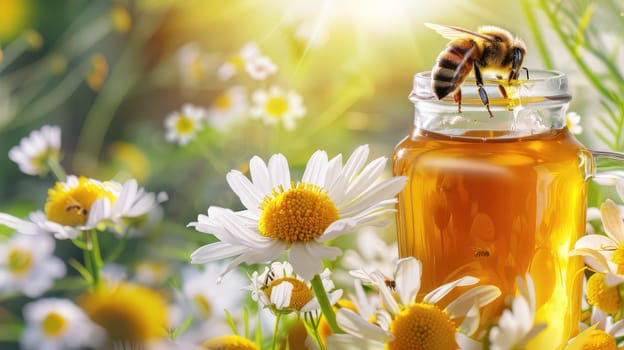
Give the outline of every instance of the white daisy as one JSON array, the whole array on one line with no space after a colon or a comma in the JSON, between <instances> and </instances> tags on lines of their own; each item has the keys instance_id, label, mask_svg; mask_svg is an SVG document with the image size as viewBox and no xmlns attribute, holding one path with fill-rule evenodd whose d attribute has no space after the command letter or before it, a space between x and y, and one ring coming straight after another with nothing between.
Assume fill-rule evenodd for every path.
<instances>
[{"instance_id":1,"label":"white daisy","mask_svg":"<svg viewBox=\"0 0 624 350\"><path fill-rule=\"evenodd\" d=\"M530 274L527 273L524 280L519 277L515 280L520 294L512 300L511 309L505 309L499 319L498 324L489 331L490 349L495 350L506 350L521 349L525 348L527 343L541 332L547 326L544 323L534 324L536 308L536 300L534 284Z\"/></svg>"},{"instance_id":2,"label":"white daisy","mask_svg":"<svg viewBox=\"0 0 624 350\"><path fill-rule=\"evenodd\" d=\"M620 338L624 336L624 320L621 319L614 323L612 317L603 312L595 306L592 310L591 321L591 327L581 322L580 327L582 332L572 339L565 348L567 350L602 349L617 349L617 344L616 339Z\"/></svg>"},{"instance_id":3,"label":"white daisy","mask_svg":"<svg viewBox=\"0 0 624 350\"><path fill-rule=\"evenodd\" d=\"M251 275L252 284L246 289L251 291L252 299L259 302L263 307L271 309L275 313L305 312L320 311L320 306L311 288L309 283L295 273L294 273L292 265L287 262L273 262L270 267L266 267L263 273L259 275L256 271ZM332 305L336 303L342 295L342 290L336 289L334 283L330 278L331 272L326 268L320 275L323 286L328 295L329 300Z\"/></svg>"},{"instance_id":4,"label":"white daisy","mask_svg":"<svg viewBox=\"0 0 624 350\"><path fill-rule=\"evenodd\" d=\"M102 230L114 223L114 229L121 231L126 228L128 224L132 224L132 219L146 214L158 203L159 197L138 187L134 179L129 180L122 184L112 181L103 182L81 176L70 175L65 182L57 182L54 187L48 190L48 196L44 210L31 213L28 221L0 212L0 224L10 227L23 234L54 234L57 239L72 239L77 237L80 231L97 228Z\"/></svg>"},{"instance_id":5,"label":"white daisy","mask_svg":"<svg viewBox=\"0 0 624 350\"><path fill-rule=\"evenodd\" d=\"M51 287L56 279L64 278L66 272L66 268L61 259L53 255L55 247L55 240L47 235L28 236L26 235L15 234L11 239L0 244L0 291L6 292L19 291L32 298L38 297Z\"/></svg>"},{"instance_id":6,"label":"white daisy","mask_svg":"<svg viewBox=\"0 0 624 350\"><path fill-rule=\"evenodd\" d=\"M25 305L23 311L26 327L21 336L21 346L25 349L38 349L55 350L82 349L86 347L95 347L101 344L104 339L104 331L95 325L79 307L69 300L53 298L45 298Z\"/></svg>"},{"instance_id":7,"label":"white daisy","mask_svg":"<svg viewBox=\"0 0 624 350\"><path fill-rule=\"evenodd\" d=\"M573 134L577 135L582 133L583 129L580 122L581 122L581 116L575 112L571 112L566 114L566 125L569 131Z\"/></svg>"},{"instance_id":8,"label":"white daisy","mask_svg":"<svg viewBox=\"0 0 624 350\"><path fill-rule=\"evenodd\" d=\"M325 151L316 151L309 160L300 182L294 183L291 179L287 161L282 154L273 155L267 164L258 157L253 157L250 162L251 180L237 170L229 171L227 181L247 209L239 212L219 207L210 207L207 215L198 215L198 221L188 224L201 232L214 234L220 241L199 248L191 254L192 263L204 263L229 257L238 256L228 266L225 273L241 263L259 263L276 260L284 250L289 250L289 260L297 274L308 280L323 270L322 260L327 259L333 260L342 253L339 248L324 245L328 241L376 221L381 216L394 210L386 207L396 202L395 196L404 186L406 177L396 177L375 183L383 172L387 159L381 156L364 167L370 149L365 145L357 148L343 167L341 155L329 160Z\"/></svg>"},{"instance_id":9,"label":"white daisy","mask_svg":"<svg viewBox=\"0 0 624 350\"><path fill-rule=\"evenodd\" d=\"M302 97L293 91L286 92L278 86L273 86L266 90L261 89L254 92L252 96L253 105L250 111L252 117L262 119L267 125L273 125L282 122L287 130L291 130L295 128L295 120L304 116L306 112L303 102Z\"/></svg>"},{"instance_id":10,"label":"white daisy","mask_svg":"<svg viewBox=\"0 0 624 350\"><path fill-rule=\"evenodd\" d=\"M230 57L223 65L218 68L217 73L218 77L222 80L227 80L233 77L236 73L244 68L248 62L261 55L259 47L254 43L246 43L243 47L237 54Z\"/></svg>"},{"instance_id":11,"label":"white daisy","mask_svg":"<svg viewBox=\"0 0 624 350\"><path fill-rule=\"evenodd\" d=\"M584 256L585 263L595 271L606 275L605 280L606 285L610 287L618 285L624 282L624 223L618 206L608 198L600 207L600 213L604 229L606 236L601 234L589 234L582 237L575 243L575 248L568 254ZM616 185L617 190L621 197L624 195L624 182L618 181Z\"/></svg>"},{"instance_id":12,"label":"white daisy","mask_svg":"<svg viewBox=\"0 0 624 350\"><path fill-rule=\"evenodd\" d=\"M216 96L212 104L207 111L207 120L210 126L220 131L224 130L229 126L235 123L241 119L247 109L247 94L244 87L240 86L234 86L222 92Z\"/></svg>"},{"instance_id":13,"label":"white daisy","mask_svg":"<svg viewBox=\"0 0 624 350\"><path fill-rule=\"evenodd\" d=\"M278 69L274 62L267 56L259 55L247 61L245 65L245 69L251 78L255 80L265 80L267 77L276 73Z\"/></svg>"},{"instance_id":14,"label":"white daisy","mask_svg":"<svg viewBox=\"0 0 624 350\"><path fill-rule=\"evenodd\" d=\"M57 162L60 161L61 133L61 127L45 125L40 129L31 132L29 136L21 139L19 146L12 147L9 152L9 159L18 164L20 171L29 175L45 175L49 170L49 161Z\"/></svg>"},{"instance_id":15,"label":"white daisy","mask_svg":"<svg viewBox=\"0 0 624 350\"><path fill-rule=\"evenodd\" d=\"M369 228L366 228L357 234L356 243L357 250L351 249L346 250L343 257L340 262L346 271L357 269L366 266L368 271L373 271L378 270L385 275L391 275L395 268L398 258L398 249L396 241L389 245L379 237L377 233Z\"/></svg>"},{"instance_id":16,"label":"white daisy","mask_svg":"<svg viewBox=\"0 0 624 350\"><path fill-rule=\"evenodd\" d=\"M194 106L190 104L184 104L181 111L176 111L168 115L165 120L166 134L165 136L167 141L172 143L176 142L180 145L185 145L190 141L195 138L197 133L203 128L203 123L206 116L206 111L202 108Z\"/></svg>"},{"instance_id":17,"label":"white daisy","mask_svg":"<svg viewBox=\"0 0 624 350\"><path fill-rule=\"evenodd\" d=\"M180 73L184 82L193 85L200 83L205 78L209 68L210 60L208 56L204 54L198 44L194 42L188 43L181 47L178 52L178 64Z\"/></svg>"},{"instance_id":18,"label":"white daisy","mask_svg":"<svg viewBox=\"0 0 624 350\"><path fill-rule=\"evenodd\" d=\"M379 271L367 275L361 270L356 273L372 283L379 291L385 308L378 310L375 324L348 309L340 309L337 314L338 325L349 335L333 335L328 338L328 348L338 348L351 342L364 349L410 350L415 349L446 349L463 348L465 342L471 341L468 337L475 333L479 325L479 309L498 298L500 291L497 287L484 285L470 288L442 309L435 305L456 287L473 285L479 282L477 278L467 276L446 284L428 293L419 302L417 298L420 288L422 266L419 260L410 257L401 259L397 263L395 277L391 281ZM460 327L456 326L454 320L463 318Z\"/></svg>"}]
</instances>

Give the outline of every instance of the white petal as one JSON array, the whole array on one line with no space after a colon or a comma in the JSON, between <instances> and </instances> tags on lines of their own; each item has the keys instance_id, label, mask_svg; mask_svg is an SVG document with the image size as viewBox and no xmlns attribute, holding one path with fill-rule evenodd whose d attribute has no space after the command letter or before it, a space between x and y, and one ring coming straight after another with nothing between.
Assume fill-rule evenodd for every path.
<instances>
[{"instance_id":1,"label":"white petal","mask_svg":"<svg viewBox=\"0 0 624 350\"><path fill-rule=\"evenodd\" d=\"M461 333L455 333L455 339L459 347L459 349L464 350L480 350L484 347L483 346L480 342L476 341Z\"/></svg>"},{"instance_id":2,"label":"white petal","mask_svg":"<svg viewBox=\"0 0 624 350\"><path fill-rule=\"evenodd\" d=\"M396 284L396 290L402 305L409 305L413 303L420 288L422 269L422 265L420 261L412 257L408 257L399 260L397 263L395 280Z\"/></svg>"},{"instance_id":3,"label":"white petal","mask_svg":"<svg viewBox=\"0 0 624 350\"><path fill-rule=\"evenodd\" d=\"M610 270L609 265L604 255L600 253L600 252L590 248L577 248L569 252L569 255L572 256L579 255L584 257L585 263L597 272L606 273Z\"/></svg>"},{"instance_id":4,"label":"white petal","mask_svg":"<svg viewBox=\"0 0 624 350\"><path fill-rule=\"evenodd\" d=\"M380 177L384 170L387 160L385 157L381 157L374 160L367 165L357 177L355 177L349 185L346 194L346 198L353 198L364 192Z\"/></svg>"},{"instance_id":5,"label":"white petal","mask_svg":"<svg viewBox=\"0 0 624 350\"><path fill-rule=\"evenodd\" d=\"M289 306L292 293L294 286L289 282L283 282L275 286L271 289L270 302L279 310L283 309Z\"/></svg>"},{"instance_id":6,"label":"white petal","mask_svg":"<svg viewBox=\"0 0 624 350\"><path fill-rule=\"evenodd\" d=\"M50 233L48 231L44 230L40 227L34 223L29 221L24 220L5 213L0 213L0 224L4 225L17 231L18 233L31 235L44 234Z\"/></svg>"},{"instance_id":7,"label":"white petal","mask_svg":"<svg viewBox=\"0 0 624 350\"><path fill-rule=\"evenodd\" d=\"M465 316L470 311L473 306L479 308L492 302L501 295L500 289L494 286L486 285L482 285L470 289L458 297L447 306L446 310L453 318Z\"/></svg>"},{"instance_id":8,"label":"white petal","mask_svg":"<svg viewBox=\"0 0 624 350\"><path fill-rule=\"evenodd\" d=\"M268 169L266 165L262 159L258 156L254 156L250 161L249 165L250 169L250 175L252 179L253 184L266 196L272 194L272 186Z\"/></svg>"},{"instance_id":9,"label":"white petal","mask_svg":"<svg viewBox=\"0 0 624 350\"><path fill-rule=\"evenodd\" d=\"M209 244L205 245L197 249L191 253L190 257L193 264L205 263L230 257L241 254L246 251L250 249L250 248L243 246L237 246L222 242L216 242Z\"/></svg>"},{"instance_id":10,"label":"white petal","mask_svg":"<svg viewBox=\"0 0 624 350\"><path fill-rule=\"evenodd\" d=\"M624 276L619 275L610 271L606 274L605 279L605 284L609 287L614 287L624 282Z\"/></svg>"},{"instance_id":11,"label":"white petal","mask_svg":"<svg viewBox=\"0 0 624 350\"><path fill-rule=\"evenodd\" d=\"M327 349L344 350L384 350L385 348L383 344L379 343L373 343L364 338L358 337L348 334L332 334L326 339L326 343Z\"/></svg>"},{"instance_id":12,"label":"white petal","mask_svg":"<svg viewBox=\"0 0 624 350\"><path fill-rule=\"evenodd\" d=\"M311 157L307 163L304 173L302 177L301 182L314 184L322 187L325 183L325 178L327 170L328 157L325 151L318 150Z\"/></svg>"},{"instance_id":13,"label":"white petal","mask_svg":"<svg viewBox=\"0 0 624 350\"><path fill-rule=\"evenodd\" d=\"M385 277L380 271L375 271L371 276L373 282L378 289L381 297L386 309L394 315L398 314L400 310L392 292L388 287L385 282Z\"/></svg>"},{"instance_id":14,"label":"white petal","mask_svg":"<svg viewBox=\"0 0 624 350\"><path fill-rule=\"evenodd\" d=\"M242 204L249 210L255 211L259 211L260 206L265 196L261 192L251 181L238 170L231 170L226 176L226 180L231 188L237 195L240 199Z\"/></svg>"},{"instance_id":15,"label":"white petal","mask_svg":"<svg viewBox=\"0 0 624 350\"><path fill-rule=\"evenodd\" d=\"M435 304L445 296L453 289L456 287L461 286L473 285L479 281L479 279L471 276L466 276L457 280L450 282L439 287L427 294L423 299L424 302L431 304Z\"/></svg>"},{"instance_id":16,"label":"white petal","mask_svg":"<svg viewBox=\"0 0 624 350\"><path fill-rule=\"evenodd\" d=\"M337 311L336 319L339 326L347 333L355 335L359 335L368 339L382 343L386 343L388 340L392 339L392 335L375 325L369 322L349 309L343 308Z\"/></svg>"},{"instance_id":17,"label":"white petal","mask_svg":"<svg viewBox=\"0 0 624 350\"><path fill-rule=\"evenodd\" d=\"M621 216L619 207L611 200L607 199L600 207L601 217L602 221L605 231L610 238L616 242L619 243L624 241L624 223Z\"/></svg>"},{"instance_id":18,"label":"white petal","mask_svg":"<svg viewBox=\"0 0 624 350\"><path fill-rule=\"evenodd\" d=\"M349 180L363 167L368 157L369 153L369 149L368 145L361 145L354 151L347 161L344 168L343 172L346 179Z\"/></svg>"},{"instance_id":19,"label":"white petal","mask_svg":"<svg viewBox=\"0 0 624 350\"><path fill-rule=\"evenodd\" d=\"M402 190L405 185L407 177L394 177L378 184L372 189L359 196L354 200L340 209L341 215L354 215L359 212L363 211L381 201L389 199L393 197Z\"/></svg>"},{"instance_id":20,"label":"white petal","mask_svg":"<svg viewBox=\"0 0 624 350\"><path fill-rule=\"evenodd\" d=\"M269 159L268 168L270 176L271 182L274 188L281 186L284 191L290 189L291 185L290 171L288 165L286 158L281 154L275 154Z\"/></svg>"},{"instance_id":21,"label":"white petal","mask_svg":"<svg viewBox=\"0 0 624 350\"><path fill-rule=\"evenodd\" d=\"M343 252L340 249L336 247L325 246L314 241L310 241L306 243L300 242L293 243L290 248L288 261L292 264L294 271L306 280L311 280L316 274L320 274L323 270L323 259L333 260Z\"/></svg>"},{"instance_id":22,"label":"white petal","mask_svg":"<svg viewBox=\"0 0 624 350\"><path fill-rule=\"evenodd\" d=\"M125 213L131 206L136 198L138 190L138 182L134 179L130 179L124 183L121 192L115 201L112 207L112 213L118 214Z\"/></svg>"},{"instance_id":23,"label":"white petal","mask_svg":"<svg viewBox=\"0 0 624 350\"><path fill-rule=\"evenodd\" d=\"M480 321L480 317L479 308L474 304L466 314L459 328L459 332L471 336L476 332L479 326Z\"/></svg>"}]
</instances>

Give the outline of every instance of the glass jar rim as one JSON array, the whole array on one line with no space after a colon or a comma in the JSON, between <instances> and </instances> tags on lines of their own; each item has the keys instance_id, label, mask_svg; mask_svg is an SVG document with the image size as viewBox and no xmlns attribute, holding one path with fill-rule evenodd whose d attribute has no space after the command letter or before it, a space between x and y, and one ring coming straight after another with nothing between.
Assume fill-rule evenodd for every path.
<instances>
[{"instance_id":1,"label":"glass jar rim","mask_svg":"<svg viewBox=\"0 0 624 350\"><path fill-rule=\"evenodd\" d=\"M571 98L568 88L567 75L560 71L552 70L528 69L528 72L522 72L520 76L529 78L508 81L494 76L484 76L483 85L492 105L525 105L529 103L544 101L557 101L563 103L568 102ZM414 102L421 101L439 101L433 93L431 71L415 73L413 89L408 97ZM482 105L475 77L469 75L460 86L462 99L462 104L470 105L471 104ZM455 104L454 93L450 93L438 102L446 102ZM501 95L501 88L505 90L506 98Z\"/></svg>"}]
</instances>

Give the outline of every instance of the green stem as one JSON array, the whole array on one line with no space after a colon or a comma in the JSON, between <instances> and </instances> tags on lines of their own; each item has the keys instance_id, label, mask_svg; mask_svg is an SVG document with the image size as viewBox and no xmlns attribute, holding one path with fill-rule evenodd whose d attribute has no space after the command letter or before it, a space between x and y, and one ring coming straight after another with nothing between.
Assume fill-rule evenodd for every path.
<instances>
[{"instance_id":1,"label":"green stem","mask_svg":"<svg viewBox=\"0 0 624 350\"><path fill-rule=\"evenodd\" d=\"M522 0L521 3L523 11L532 34L535 41L535 43L544 63L546 69L554 69L554 65L551 59L540 28L537 22L537 20L533 11L533 5L530 0Z\"/></svg>"},{"instance_id":2,"label":"green stem","mask_svg":"<svg viewBox=\"0 0 624 350\"><path fill-rule=\"evenodd\" d=\"M333 334L344 333L337 324L336 320L336 316L323 285L322 280L318 274L313 277L311 281L312 288L321 308L321 310L325 317L327 321Z\"/></svg>"},{"instance_id":3,"label":"green stem","mask_svg":"<svg viewBox=\"0 0 624 350\"><path fill-rule=\"evenodd\" d=\"M64 169L61 165L58 159L59 158L53 157L55 158L49 157L48 160L48 165L50 169L58 181L65 181L66 179L66 173Z\"/></svg>"},{"instance_id":4,"label":"green stem","mask_svg":"<svg viewBox=\"0 0 624 350\"><path fill-rule=\"evenodd\" d=\"M92 282L95 289L101 284L100 270L103 264L97 234L95 230L91 230L86 232L85 238L87 242L87 249L84 250L85 264L87 268L90 272L93 278Z\"/></svg>"},{"instance_id":5,"label":"green stem","mask_svg":"<svg viewBox=\"0 0 624 350\"><path fill-rule=\"evenodd\" d=\"M279 324L281 319L281 313L277 313L274 330L272 342L272 349L275 350L276 348L278 332L279 328Z\"/></svg>"}]
</instances>

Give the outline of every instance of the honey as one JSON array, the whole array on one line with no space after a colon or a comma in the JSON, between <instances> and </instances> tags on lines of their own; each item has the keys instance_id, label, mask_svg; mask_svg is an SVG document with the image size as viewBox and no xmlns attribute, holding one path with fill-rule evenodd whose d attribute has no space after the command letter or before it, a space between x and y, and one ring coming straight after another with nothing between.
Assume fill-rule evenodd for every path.
<instances>
[{"instance_id":1,"label":"honey","mask_svg":"<svg viewBox=\"0 0 624 350\"><path fill-rule=\"evenodd\" d=\"M408 182L398 198L397 211L397 235L400 257L413 256L422 261L422 293L426 293L447 282L469 275L480 278L480 284L498 285L503 295L482 310L484 326L495 321L505 307L505 297L516 294L515 278L530 272L536 287L536 323L545 322L548 327L528 345L527 349L557 349L578 332L583 262L581 257L569 257L568 253L585 230L586 190L584 161L590 156L587 150L575 140L565 127L549 129L539 133L519 137L508 131L474 130L448 130L433 133L417 126L411 134L398 144L393 155L393 173L408 176Z\"/></svg>"}]
</instances>

